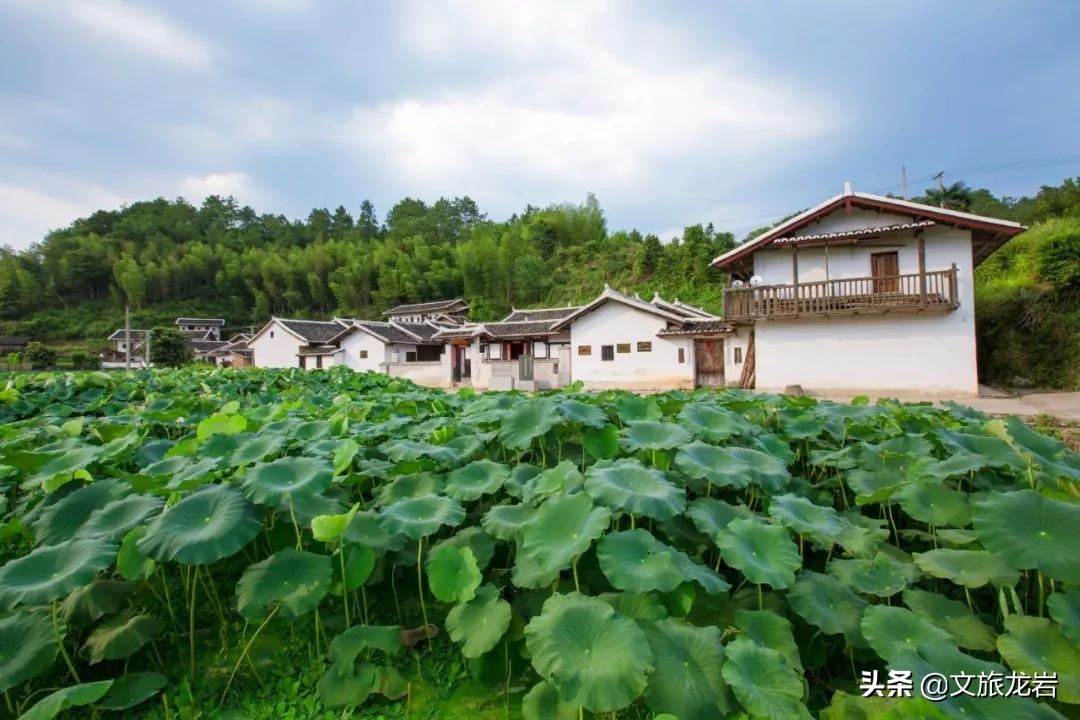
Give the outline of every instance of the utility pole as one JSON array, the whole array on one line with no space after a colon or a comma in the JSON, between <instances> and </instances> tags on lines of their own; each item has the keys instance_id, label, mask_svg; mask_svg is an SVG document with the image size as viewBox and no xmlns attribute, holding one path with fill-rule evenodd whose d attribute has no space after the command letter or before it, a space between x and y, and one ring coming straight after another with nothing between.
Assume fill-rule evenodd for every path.
<instances>
[{"instance_id":1,"label":"utility pole","mask_svg":"<svg viewBox=\"0 0 1080 720\"><path fill-rule=\"evenodd\" d=\"M149 328L146 332L145 353L144 368L150 368L151 346L151 340L152 332Z\"/></svg>"},{"instance_id":2,"label":"utility pole","mask_svg":"<svg viewBox=\"0 0 1080 720\"><path fill-rule=\"evenodd\" d=\"M901 170L901 175L902 197L904 200L908 200L908 189L907 180L906 165L902 165Z\"/></svg>"},{"instance_id":3,"label":"utility pole","mask_svg":"<svg viewBox=\"0 0 1080 720\"><path fill-rule=\"evenodd\" d=\"M125 367L128 372L131 368L131 339L130 316L130 305L126 304L125 307Z\"/></svg>"},{"instance_id":4,"label":"utility pole","mask_svg":"<svg viewBox=\"0 0 1080 720\"><path fill-rule=\"evenodd\" d=\"M939 205L940 207L944 207L944 186L943 179L944 171L941 171L935 175L933 179L937 180L938 188L940 194Z\"/></svg>"}]
</instances>

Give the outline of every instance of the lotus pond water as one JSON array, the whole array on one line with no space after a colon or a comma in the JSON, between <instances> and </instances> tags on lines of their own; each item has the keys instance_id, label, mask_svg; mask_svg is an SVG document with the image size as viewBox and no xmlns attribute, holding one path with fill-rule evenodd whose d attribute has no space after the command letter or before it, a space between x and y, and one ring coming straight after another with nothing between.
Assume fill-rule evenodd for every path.
<instances>
[{"instance_id":1,"label":"lotus pond water","mask_svg":"<svg viewBox=\"0 0 1080 720\"><path fill-rule=\"evenodd\" d=\"M1080 456L1014 418L992 419L964 407L886 402L837 404L733 390L673 392L644 397L624 392L450 393L352 371L185 369L128 373L18 374L0 380L0 714L12 717L253 718L443 717L584 718L1047 718L1077 716L1080 686ZM1057 673L1056 697L919 698L919 679L930 673ZM913 672L914 697L861 697L862 673ZM465 714L439 710L468 695L479 703Z\"/></svg>"}]
</instances>

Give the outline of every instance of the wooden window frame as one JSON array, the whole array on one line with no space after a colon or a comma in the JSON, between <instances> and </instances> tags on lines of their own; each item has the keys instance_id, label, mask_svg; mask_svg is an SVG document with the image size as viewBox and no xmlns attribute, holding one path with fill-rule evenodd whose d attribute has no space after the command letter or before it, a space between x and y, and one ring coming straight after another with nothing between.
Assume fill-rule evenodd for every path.
<instances>
[{"instance_id":1,"label":"wooden window frame","mask_svg":"<svg viewBox=\"0 0 1080 720\"><path fill-rule=\"evenodd\" d=\"M364 349L360 349L358 353L360 359L368 359L368 350Z\"/></svg>"},{"instance_id":2,"label":"wooden window frame","mask_svg":"<svg viewBox=\"0 0 1080 720\"><path fill-rule=\"evenodd\" d=\"M738 346L734 348L734 364L741 364L743 361L743 348Z\"/></svg>"},{"instance_id":3,"label":"wooden window frame","mask_svg":"<svg viewBox=\"0 0 1080 720\"><path fill-rule=\"evenodd\" d=\"M636 351L640 353L652 352L652 341L640 341L636 343Z\"/></svg>"},{"instance_id":4,"label":"wooden window frame","mask_svg":"<svg viewBox=\"0 0 1080 720\"><path fill-rule=\"evenodd\" d=\"M616 352L619 354L629 354L631 351L631 343L616 343Z\"/></svg>"},{"instance_id":5,"label":"wooden window frame","mask_svg":"<svg viewBox=\"0 0 1080 720\"><path fill-rule=\"evenodd\" d=\"M686 355L685 348L680 347L677 351L678 363L681 364L685 364L686 360Z\"/></svg>"},{"instance_id":6,"label":"wooden window frame","mask_svg":"<svg viewBox=\"0 0 1080 720\"><path fill-rule=\"evenodd\" d=\"M614 361L615 353L615 345L601 345L601 362L607 362Z\"/></svg>"},{"instance_id":7,"label":"wooden window frame","mask_svg":"<svg viewBox=\"0 0 1080 720\"><path fill-rule=\"evenodd\" d=\"M577 354L580 356L591 356L591 345L579 345L577 349Z\"/></svg>"}]
</instances>

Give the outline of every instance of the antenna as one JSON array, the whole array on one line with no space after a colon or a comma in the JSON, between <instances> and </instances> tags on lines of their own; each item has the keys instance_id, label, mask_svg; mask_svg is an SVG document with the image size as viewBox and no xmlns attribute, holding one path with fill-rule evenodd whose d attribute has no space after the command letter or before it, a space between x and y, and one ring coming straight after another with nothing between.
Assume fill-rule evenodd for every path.
<instances>
[{"instance_id":1,"label":"antenna","mask_svg":"<svg viewBox=\"0 0 1080 720\"><path fill-rule=\"evenodd\" d=\"M906 165L902 165L901 170L901 175L902 197L904 200L908 200L908 191L907 180Z\"/></svg>"}]
</instances>

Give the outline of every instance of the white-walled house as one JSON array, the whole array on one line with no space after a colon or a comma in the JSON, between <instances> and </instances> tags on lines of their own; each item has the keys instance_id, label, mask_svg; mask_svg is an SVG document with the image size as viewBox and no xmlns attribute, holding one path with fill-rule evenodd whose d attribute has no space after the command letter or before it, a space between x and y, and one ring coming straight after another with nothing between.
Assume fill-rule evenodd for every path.
<instances>
[{"instance_id":1,"label":"white-walled house","mask_svg":"<svg viewBox=\"0 0 1080 720\"><path fill-rule=\"evenodd\" d=\"M225 320L220 318L186 318L182 317L175 320L175 324L177 328L194 339L219 341L222 329L225 324Z\"/></svg>"},{"instance_id":2,"label":"white-walled house","mask_svg":"<svg viewBox=\"0 0 1080 720\"><path fill-rule=\"evenodd\" d=\"M732 281L724 297L724 319L733 324L751 359L753 379L757 390L774 392L796 384L809 393L824 396L863 394L927 397L977 393L974 300L974 268L993 251L1026 228L1016 223L872 194L852 192L848 185L843 192L711 261L713 266L728 271Z\"/></svg>"},{"instance_id":3,"label":"white-walled house","mask_svg":"<svg viewBox=\"0 0 1080 720\"><path fill-rule=\"evenodd\" d=\"M729 385L738 368L726 364L724 346L733 329L716 315L678 301L668 302L657 296L650 301L620 293L605 285L604 291L594 300L554 324L553 329L568 331L571 342L570 357L570 375L573 382L581 381L587 391L617 388L636 390L659 390Z\"/></svg>"},{"instance_id":4,"label":"white-walled house","mask_svg":"<svg viewBox=\"0 0 1080 720\"><path fill-rule=\"evenodd\" d=\"M455 324L467 321L469 306L461 297L455 299L398 305L382 313L392 322L420 324L430 322L445 324Z\"/></svg>"},{"instance_id":5,"label":"white-walled house","mask_svg":"<svg viewBox=\"0 0 1080 720\"><path fill-rule=\"evenodd\" d=\"M255 334L246 345L251 352L252 364L258 367L280 368L295 367L310 369L329 367L336 363L334 355L338 348L326 344L348 326L346 321L329 321L299 320L274 317Z\"/></svg>"},{"instance_id":6,"label":"white-walled house","mask_svg":"<svg viewBox=\"0 0 1080 720\"><path fill-rule=\"evenodd\" d=\"M443 327L430 322L413 323L334 319L346 324L340 333L327 342L337 347L334 364L341 364L359 371L381 372L397 377L406 377L420 384L440 387L449 386L444 366L444 346L442 341L434 338Z\"/></svg>"}]
</instances>

